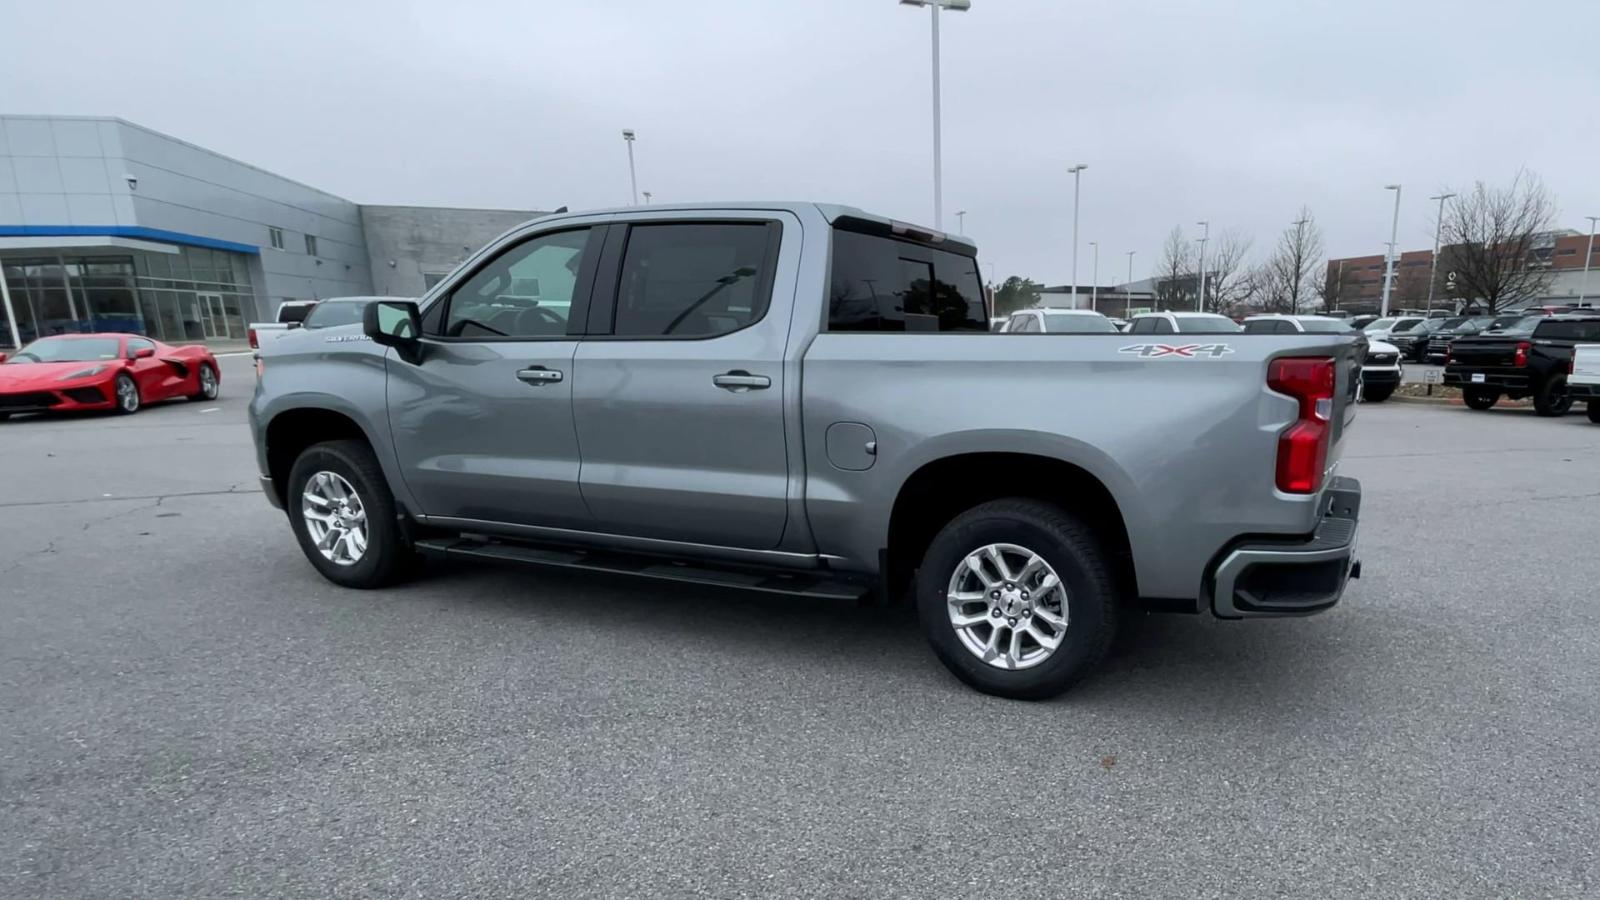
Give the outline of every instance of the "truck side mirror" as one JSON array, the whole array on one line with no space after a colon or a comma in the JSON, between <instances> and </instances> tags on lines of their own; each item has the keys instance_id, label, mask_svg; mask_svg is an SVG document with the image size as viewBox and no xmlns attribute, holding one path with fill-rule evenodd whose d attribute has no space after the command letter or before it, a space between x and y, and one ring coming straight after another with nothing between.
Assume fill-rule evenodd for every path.
<instances>
[{"instance_id":1,"label":"truck side mirror","mask_svg":"<svg viewBox=\"0 0 1600 900\"><path fill-rule=\"evenodd\" d=\"M420 342L421 332L420 314L416 303L411 301L393 301L386 300L371 302L363 311L363 332L376 343L385 346L395 347L407 361L415 361Z\"/></svg>"}]
</instances>

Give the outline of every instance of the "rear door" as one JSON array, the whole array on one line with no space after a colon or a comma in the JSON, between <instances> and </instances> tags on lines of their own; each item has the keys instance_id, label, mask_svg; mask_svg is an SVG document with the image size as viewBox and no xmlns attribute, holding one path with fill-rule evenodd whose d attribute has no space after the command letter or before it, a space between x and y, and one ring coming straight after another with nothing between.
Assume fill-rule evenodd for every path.
<instances>
[{"instance_id":1,"label":"rear door","mask_svg":"<svg viewBox=\"0 0 1600 900\"><path fill-rule=\"evenodd\" d=\"M619 535L761 550L777 547L786 527L789 483L785 428L785 355L798 268L801 223L789 213L743 211L724 214L676 213L612 226L585 337L575 356L574 419L582 451L581 490L600 530Z\"/></svg>"},{"instance_id":2,"label":"rear door","mask_svg":"<svg viewBox=\"0 0 1600 900\"><path fill-rule=\"evenodd\" d=\"M516 238L497 248L426 311L419 361L413 363L388 355L388 402L393 440L406 482L425 515L493 523L583 529L594 524L578 488L579 456L572 411L574 352L605 228L567 225Z\"/></svg>"}]
</instances>

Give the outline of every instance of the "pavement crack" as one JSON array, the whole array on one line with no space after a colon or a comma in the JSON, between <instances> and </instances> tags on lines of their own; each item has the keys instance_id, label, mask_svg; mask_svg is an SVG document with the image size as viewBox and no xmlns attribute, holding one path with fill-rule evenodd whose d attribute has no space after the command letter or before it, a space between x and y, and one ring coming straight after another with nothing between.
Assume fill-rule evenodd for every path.
<instances>
[{"instance_id":1,"label":"pavement crack","mask_svg":"<svg viewBox=\"0 0 1600 900\"><path fill-rule=\"evenodd\" d=\"M173 498L228 495L245 493L239 486L249 482L239 482L223 490L177 492L155 495L133 495L57 500L23 501L0 503L0 509L52 506L64 506L88 504L120 502L155 501L159 502Z\"/></svg>"}]
</instances>

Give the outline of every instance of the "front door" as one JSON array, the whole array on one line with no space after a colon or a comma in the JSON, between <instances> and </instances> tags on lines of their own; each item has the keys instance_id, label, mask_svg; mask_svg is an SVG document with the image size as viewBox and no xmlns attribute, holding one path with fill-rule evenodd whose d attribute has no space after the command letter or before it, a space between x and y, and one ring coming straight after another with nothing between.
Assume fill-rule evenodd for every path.
<instances>
[{"instance_id":1,"label":"front door","mask_svg":"<svg viewBox=\"0 0 1600 900\"><path fill-rule=\"evenodd\" d=\"M539 235L508 244L428 308L420 352L416 363L388 354L388 401L393 439L405 481L424 515L521 525L585 529L593 524L578 487L579 457L572 412L576 339L567 332L574 298L587 296L602 230L578 228Z\"/></svg>"},{"instance_id":2,"label":"front door","mask_svg":"<svg viewBox=\"0 0 1600 900\"><path fill-rule=\"evenodd\" d=\"M751 549L775 549L783 537L787 515L788 467L784 421L785 355L792 304L794 262L777 278L783 229L793 228L792 246L798 246L798 221L757 214L742 218L681 218L613 227L612 242L623 240L618 254L609 242L586 338L575 358L574 414L582 456L582 493L601 530L615 534ZM787 286L774 300L774 281Z\"/></svg>"}]
</instances>

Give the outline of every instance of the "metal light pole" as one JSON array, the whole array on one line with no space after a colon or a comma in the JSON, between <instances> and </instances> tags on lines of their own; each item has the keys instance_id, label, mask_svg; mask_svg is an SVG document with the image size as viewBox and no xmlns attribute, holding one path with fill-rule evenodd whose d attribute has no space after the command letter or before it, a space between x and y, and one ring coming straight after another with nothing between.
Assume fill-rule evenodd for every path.
<instances>
[{"instance_id":1,"label":"metal light pole","mask_svg":"<svg viewBox=\"0 0 1600 900\"><path fill-rule=\"evenodd\" d=\"M1303 218L1290 223L1296 228L1295 243L1297 256L1303 252L1304 243L1302 231L1304 227L1311 219ZM1300 277L1297 272L1293 283L1295 290L1290 298L1291 308L1291 313L1298 315L1299 311L1298 306L1299 301Z\"/></svg>"},{"instance_id":2,"label":"metal light pole","mask_svg":"<svg viewBox=\"0 0 1600 900\"><path fill-rule=\"evenodd\" d=\"M899 0L902 5L931 8L932 22L932 80L934 225L936 229L943 230L942 217L941 123L939 15L941 8L957 11L964 11L970 8L970 0Z\"/></svg>"},{"instance_id":3,"label":"metal light pole","mask_svg":"<svg viewBox=\"0 0 1600 900\"><path fill-rule=\"evenodd\" d=\"M1131 250L1126 252L1128 259L1128 279L1127 284L1124 289L1124 303L1123 318L1127 318L1128 308L1131 304L1131 286L1133 282L1133 258L1136 251Z\"/></svg>"},{"instance_id":4,"label":"metal light pole","mask_svg":"<svg viewBox=\"0 0 1600 900\"><path fill-rule=\"evenodd\" d=\"M1093 263L1091 289L1091 310L1097 310L1098 268L1098 242L1090 241L1090 245L1093 249Z\"/></svg>"},{"instance_id":5,"label":"metal light pole","mask_svg":"<svg viewBox=\"0 0 1600 900\"><path fill-rule=\"evenodd\" d=\"M964 226L964 218L967 213L964 209L956 212L956 215L958 219L958 234L965 235Z\"/></svg>"},{"instance_id":6,"label":"metal light pole","mask_svg":"<svg viewBox=\"0 0 1600 900\"><path fill-rule=\"evenodd\" d=\"M1071 280L1073 303L1076 304L1078 263L1079 223L1079 195L1081 172L1087 168L1086 164L1079 163L1068 168L1068 172L1074 175L1072 259L1072 276Z\"/></svg>"},{"instance_id":7,"label":"metal light pole","mask_svg":"<svg viewBox=\"0 0 1600 900\"><path fill-rule=\"evenodd\" d=\"M1440 252L1440 241L1444 204L1447 199L1454 197L1455 193L1440 193L1442 194L1428 198L1439 202L1439 212L1436 220L1435 241L1430 268L1430 277L1426 305L1427 311L1431 313L1434 298L1438 264Z\"/></svg>"},{"instance_id":8,"label":"metal light pole","mask_svg":"<svg viewBox=\"0 0 1600 900\"><path fill-rule=\"evenodd\" d=\"M1380 317L1387 317L1393 277L1394 259L1397 243L1398 215L1402 189L1400 184L1385 185L1385 190L1393 190L1395 194L1395 202L1394 206L1390 245L1387 254L1385 269L1385 276L1381 299L1380 312Z\"/></svg>"},{"instance_id":9,"label":"metal light pole","mask_svg":"<svg viewBox=\"0 0 1600 900\"><path fill-rule=\"evenodd\" d=\"M1208 241L1209 233L1209 221L1201 221L1196 223L1204 228L1203 234L1199 241L1200 246L1199 259L1200 278L1199 283L1199 294L1197 300L1196 311L1204 313L1206 283L1205 252L1205 246Z\"/></svg>"},{"instance_id":10,"label":"metal light pole","mask_svg":"<svg viewBox=\"0 0 1600 900\"><path fill-rule=\"evenodd\" d=\"M641 192L644 199L645 204L648 205L650 204L652 196L652 192L648 191Z\"/></svg>"},{"instance_id":11,"label":"metal light pole","mask_svg":"<svg viewBox=\"0 0 1600 900\"><path fill-rule=\"evenodd\" d=\"M633 146L635 139L635 132L631 129L623 129L622 135L627 147L629 165L632 205L639 206L639 194L636 177Z\"/></svg>"},{"instance_id":12,"label":"metal light pole","mask_svg":"<svg viewBox=\"0 0 1600 900\"><path fill-rule=\"evenodd\" d=\"M1585 257L1583 273L1578 300L1580 304L1586 299L1587 284L1591 258L1593 254L1596 224L1600 217L1588 216L1587 220L1591 222L1591 230Z\"/></svg>"}]
</instances>

